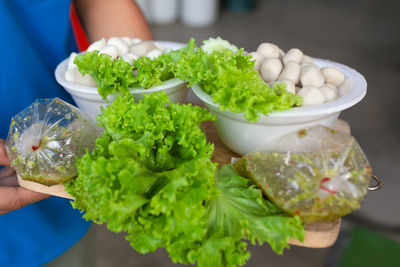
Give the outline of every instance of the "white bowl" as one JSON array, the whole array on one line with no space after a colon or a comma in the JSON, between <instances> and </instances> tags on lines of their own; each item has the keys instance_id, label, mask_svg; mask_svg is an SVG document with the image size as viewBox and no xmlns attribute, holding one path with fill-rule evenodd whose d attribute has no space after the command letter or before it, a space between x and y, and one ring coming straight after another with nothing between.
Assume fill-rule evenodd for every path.
<instances>
[{"instance_id":1,"label":"white bowl","mask_svg":"<svg viewBox=\"0 0 400 267\"><path fill-rule=\"evenodd\" d=\"M211 96L206 93L197 85L192 86L193 93L203 101L208 108L216 117L215 125L219 136L225 145L238 154L242 155L255 150L260 147L266 146L271 143L275 139L289 132L314 125L321 124L332 128L341 111L346 109L358 103L366 95L367 84L365 78L355 70L345 65L330 61L321 59L314 59L314 63L319 67L332 66L342 71L351 83L349 91L343 96L333 101L314 106L300 107L293 108L287 111L271 113L269 116L260 115L259 120L255 123L248 122L244 117L242 113L233 113L229 111L223 111L219 109L219 104L213 102Z\"/></svg>"},{"instance_id":2,"label":"white bowl","mask_svg":"<svg viewBox=\"0 0 400 267\"><path fill-rule=\"evenodd\" d=\"M67 70L69 58L67 58L60 63L56 68L55 73L55 77L58 83L63 86L66 91L71 95L78 107L86 112L93 117L96 117L100 112L100 107L105 107L111 103L114 99L114 96L108 96L108 102L103 99L99 94L96 87L86 86L70 82L65 79L65 73ZM130 88L130 92L138 99L141 99L143 94L147 94L160 91L164 91L168 96L170 101L176 103L184 103L186 99L188 89L186 82L183 81L177 78L173 78L164 82L163 84L151 87L147 89L141 88ZM165 41L157 41L155 42L163 46L174 50L179 49L185 46L185 44Z\"/></svg>"}]
</instances>

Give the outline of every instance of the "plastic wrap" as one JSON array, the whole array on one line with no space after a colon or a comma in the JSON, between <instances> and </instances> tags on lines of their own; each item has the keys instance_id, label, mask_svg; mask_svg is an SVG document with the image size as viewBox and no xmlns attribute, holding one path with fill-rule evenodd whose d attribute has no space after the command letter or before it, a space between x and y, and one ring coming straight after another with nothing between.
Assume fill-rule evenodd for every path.
<instances>
[{"instance_id":1,"label":"plastic wrap","mask_svg":"<svg viewBox=\"0 0 400 267\"><path fill-rule=\"evenodd\" d=\"M31 105L12 118L9 133L6 142L5 147L9 156L11 165L22 179L37 182L49 186L56 184L65 182L73 178L77 175L76 162L76 157L80 157L85 153L86 149L90 150L94 149L96 138L100 136L101 131L87 114L75 107L57 98L52 99L38 99Z\"/></svg>"},{"instance_id":2,"label":"plastic wrap","mask_svg":"<svg viewBox=\"0 0 400 267\"><path fill-rule=\"evenodd\" d=\"M299 215L305 223L328 221L333 221L360 207L360 203L367 192L371 173L370 165L361 148L353 137L323 126L319 125L314 127L293 132L278 139L272 146L261 148L257 151L246 154L234 165L241 175L251 178L275 204L288 213ZM263 150L274 151L276 152L263 152Z\"/></svg>"}]
</instances>

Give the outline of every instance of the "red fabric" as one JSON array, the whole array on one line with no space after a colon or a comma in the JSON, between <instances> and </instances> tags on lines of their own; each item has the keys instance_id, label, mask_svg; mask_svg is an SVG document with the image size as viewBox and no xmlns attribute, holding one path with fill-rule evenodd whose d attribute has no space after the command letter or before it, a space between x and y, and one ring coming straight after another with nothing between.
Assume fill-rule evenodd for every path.
<instances>
[{"instance_id":1,"label":"red fabric","mask_svg":"<svg viewBox=\"0 0 400 267\"><path fill-rule=\"evenodd\" d=\"M70 19L74 36L77 44L77 46L80 52L84 51L88 48L90 44L77 15L74 4L75 3L71 2L70 11Z\"/></svg>"}]
</instances>

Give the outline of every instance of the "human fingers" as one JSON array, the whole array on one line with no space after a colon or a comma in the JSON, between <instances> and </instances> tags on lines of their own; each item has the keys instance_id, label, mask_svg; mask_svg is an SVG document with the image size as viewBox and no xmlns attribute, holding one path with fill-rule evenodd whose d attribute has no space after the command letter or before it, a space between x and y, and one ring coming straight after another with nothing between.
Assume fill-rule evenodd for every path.
<instances>
[{"instance_id":1,"label":"human fingers","mask_svg":"<svg viewBox=\"0 0 400 267\"><path fill-rule=\"evenodd\" d=\"M49 195L36 192L20 187L15 187L8 186L4 187L0 187L0 215L15 210L44 199L50 196Z\"/></svg>"},{"instance_id":2,"label":"human fingers","mask_svg":"<svg viewBox=\"0 0 400 267\"><path fill-rule=\"evenodd\" d=\"M4 139L0 139L0 164L1 166L8 165L10 164L9 159L7 155L7 153L4 146L5 142L5 140Z\"/></svg>"},{"instance_id":3,"label":"human fingers","mask_svg":"<svg viewBox=\"0 0 400 267\"><path fill-rule=\"evenodd\" d=\"M18 186L18 181L16 173L14 169L8 166L6 166L1 169L0 170L0 186Z\"/></svg>"}]
</instances>

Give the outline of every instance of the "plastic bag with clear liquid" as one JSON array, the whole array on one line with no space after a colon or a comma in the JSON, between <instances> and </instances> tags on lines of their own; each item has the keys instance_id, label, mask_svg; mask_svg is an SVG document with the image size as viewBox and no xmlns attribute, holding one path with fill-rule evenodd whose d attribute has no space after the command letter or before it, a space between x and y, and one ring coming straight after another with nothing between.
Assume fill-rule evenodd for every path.
<instances>
[{"instance_id":1,"label":"plastic bag with clear liquid","mask_svg":"<svg viewBox=\"0 0 400 267\"><path fill-rule=\"evenodd\" d=\"M22 179L39 183L49 186L65 182L77 176L76 158L83 156L87 148L90 151L95 148L95 139L100 136L102 131L96 124L86 113L75 107L57 98L53 99L39 99L12 118L9 133L6 142L5 147L10 160L10 164Z\"/></svg>"},{"instance_id":2,"label":"plastic bag with clear liquid","mask_svg":"<svg viewBox=\"0 0 400 267\"><path fill-rule=\"evenodd\" d=\"M261 188L265 195L286 212L293 215L298 215L306 223L326 221L333 221L359 208L362 200L367 192L371 175L371 169L367 159L354 137L345 134L321 125L292 132L283 136L267 146L245 155L233 165L241 175L248 177Z\"/></svg>"}]
</instances>

